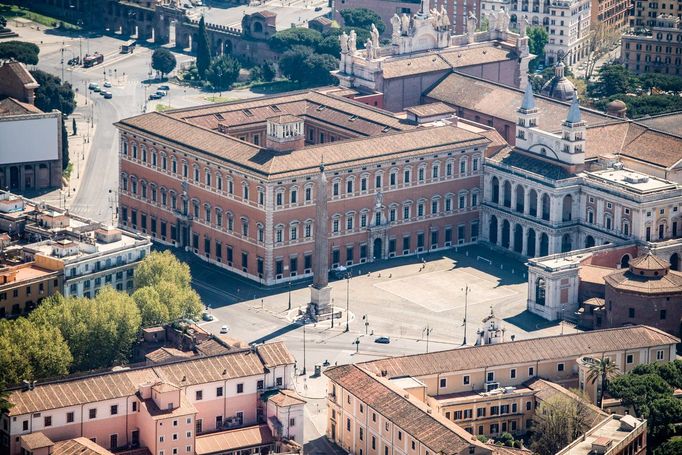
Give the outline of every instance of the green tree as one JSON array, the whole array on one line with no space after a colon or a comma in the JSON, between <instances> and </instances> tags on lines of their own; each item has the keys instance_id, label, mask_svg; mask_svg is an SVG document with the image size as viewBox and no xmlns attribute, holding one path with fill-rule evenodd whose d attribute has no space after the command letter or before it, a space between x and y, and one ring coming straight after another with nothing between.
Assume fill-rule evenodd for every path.
<instances>
[{"instance_id":1,"label":"green tree","mask_svg":"<svg viewBox=\"0 0 682 455\"><path fill-rule=\"evenodd\" d=\"M673 91L678 92L682 91L682 77L678 76L656 73L650 73L639 76L639 79L643 87L648 90L654 88L666 91Z\"/></svg>"},{"instance_id":2,"label":"green tree","mask_svg":"<svg viewBox=\"0 0 682 455\"><path fill-rule=\"evenodd\" d=\"M199 22L196 65L200 78L205 79L207 71L211 63L211 54L209 46L208 39L204 17L202 16Z\"/></svg>"},{"instance_id":3,"label":"green tree","mask_svg":"<svg viewBox=\"0 0 682 455\"><path fill-rule=\"evenodd\" d=\"M5 390L5 385L1 383L0 384L0 415L9 411L13 405L10 403L9 398L9 392Z\"/></svg>"},{"instance_id":4,"label":"green tree","mask_svg":"<svg viewBox=\"0 0 682 455\"><path fill-rule=\"evenodd\" d=\"M587 381L593 384L599 379L600 381L601 387L599 387L599 393L597 397L597 406L601 408L602 406L603 398L608 386L608 382L610 379L618 374L618 366L608 358L598 359L588 367Z\"/></svg>"},{"instance_id":5,"label":"green tree","mask_svg":"<svg viewBox=\"0 0 682 455\"><path fill-rule=\"evenodd\" d=\"M529 49L531 53L537 56L532 62L533 66L545 61L544 60L544 51L545 47L548 42L549 38L547 33L544 27L538 26L536 27L528 27L527 33L529 40Z\"/></svg>"},{"instance_id":6,"label":"green tree","mask_svg":"<svg viewBox=\"0 0 682 455\"><path fill-rule=\"evenodd\" d=\"M35 92L35 106L45 112L49 112L55 109L67 116L73 112L76 106L75 95L71 85L67 82L62 83L61 78L41 70L35 70L30 72L36 81L40 85Z\"/></svg>"},{"instance_id":7,"label":"green tree","mask_svg":"<svg viewBox=\"0 0 682 455\"><path fill-rule=\"evenodd\" d=\"M280 73L285 77L297 83L302 83L307 78L305 60L313 54L313 50L311 48L304 46L294 46L293 48L283 53L279 60L279 65Z\"/></svg>"},{"instance_id":8,"label":"green tree","mask_svg":"<svg viewBox=\"0 0 682 455\"><path fill-rule=\"evenodd\" d=\"M226 54L214 59L205 75L205 79L216 89L221 90L228 90L236 81L239 76L241 65L237 59L229 55Z\"/></svg>"},{"instance_id":9,"label":"green tree","mask_svg":"<svg viewBox=\"0 0 682 455\"><path fill-rule=\"evenodd\" d=\"M317 31L312 29L299 27L294 27L287 29L276 32L269 40L268 45L273 51L281 53L291 49L296 46L305 46L316 49L322 40L322 35Z\"/></svg>"},{"instance_id":10,"label":"green tree","mask_svg":"<svg viewBox=\"0 0 682 455\"><path fill-rule=\"evenodd\" d=\"M340 56L341 50L338 35L328 35L321 40L317 47L317 52L323 54L328 54L336 57Z\"/></svg>"},{"instance_id":11,"label":"green tree","mask_svg":"<svg viewBox=\"0 0 682 455\"><path fill-rule=\"evenodd\" d=\"M379 15L375 12L366 8L350 8L339 11L344 21L344 26L351 27L361 28L366 30L370 30L371 25L373 22L380 34L382 34L385 30L385 24Z\"/></svg>"},{"instance_id":12,"label":"green tree","mask_svg":"<svg viewBox=\"0 0 682 455\"><path fill-rule=\"evenodd\" d=\"M13 59L20 62L31 65L37 65L39 61L39 57L38 57L40 50L38 46L32 43L17 41L9 41L0 43L0 60L6 60ZM0 26L1 28L5 26Z\"/></svg>"},{"instance_id":13,"label":"green tree","mask_svg":"<svg viewBox=\"0 0 682 455\"><path fill-rule=\"evenodd\" d=\"M655 455L678 455L682 453L682 436L677 436L668 440L655 449L653 453Z\"/></svg>"},{"instance_id":14,"label":"green tree","mask_svg":"<svg viewBox=\"0 0 682 455\"><path fill-rule=\"evenodd\" d=\"M655 399L670 396L672 392L672 387L656 374L645 374L641 375L631 374L617 376L610 382L609 389L609 393L614 397L622 400L623 405L633 407L637 416L649 416L649 406Z\"/></svg>"},{"instance_id":15,"label":"green tree","mask_svg":"<svg viewBox=\"0 0 682 455\"><path fill-rule=\"evenodd\" d=\"M656 441L661 441L675 435L678 426L682 421L682 400L671 395L663 398L658 398L652 401L649 406L648 425L648 431L650 436Z\"/></svg>"},{"instance_id":16,"label":"green tree","mask_svg":"<svg viewBox=\"0 0 682 455\"><path fill-rule=\"evenodd\" d=\"M156 287L163 283L170 283L182 288L190 287L191 283L191 273L188 265L178 260L169 250L161 252L153 252L141 261L135 271L135 287L138 288L149 286Z\"/></svg>"},{"instance_id":17,"label":"green tree","mask_svg":"<svg viewBox=\"0 0 682 455\"><path fill-rule=\"evenodd\" d=\"M541 455L553 455L585 432L589 427L590 416L591 412L587 404L583 400L575 399L562 395L556 395L540 403L535 415L531 441L531 450Z\"/></svg>"},{"instance_id":18,"label":"green tree","mask_svg":"<svg viewBox=\"0 0 682 455\"><path fill-rule=\"evenodd\" d=\"M327 54L315 54L312 49L302 46L296 46L283 54L279 61L280 72L289 79L302 85L311 86L319 86L332 84L336 82L335 78L329 73L338 67L338 60L332 56Z\"/></svg>"},{"instance_id":19,"label":"green tree","mask_svg":"<svg viewBox=\"0 0 682 455\"><path fill-rule=\"evenodd\" d=\"M191 275L188 265L180 261L169 251L153 252L140 263L136 270L135 281L138 291L146 287L152 287L158 295L160 303L167 308L167 318L164 322L172 321L183 318L195 319L200 315L202 308L201 300L198 295L191 287ZM164 316L166 313L156 313Z\"/></svg>"},{"instance_id":20,"label":"green tree","mask_svg":"<svg viewBox=\"0 0 682 455\"><path fill-rule=\"evenodd\" d=\"M24 380L33 380L66 374L73 359L68 347L58 328L48 325L47 326L36 324L25 318L21 317L13 321L0 320L0 384L18 384Z\"/></svg>"},{"instance_id":21,"label":"green tree","mask_svg":"<svg viewBox=\"0 0 682 455\"><path fill-rule=\"evenodd\" d=\"M618 94L625 94L635 89L637 82L636 78L623 66L619 64L605 64L598 70L598 80L589 86L590 90L593 96L608 97Z\"/></svg>"},{"instance_id":22,"label":"green tree","mask_svg":"<svg viewBox=\"0 0 682 455\"><path fill-rule=\"evenodd\" d=\"M0 30L2 30L6 29L7 21L5 17L4 16L0 16Z\"/></svg>"},{"instance_id":23,"label":"green tree","mask_svg":"<svg viewBox=\"0 0 682 455\"><path fill-rule=\"evenodd\" d=\"M48 298L29 316L30 320L42 327L53 326L57 327L66 341L74 358L73 368L78 371L109 367L127 362L141 326L141 318L140 313L133 299L126 294L105 286L94 299L80 298L65 298L59 295Z\"/></svg>"},{"instance_id":24,"label":"green tree","mask_svg":"<svg viewBox=\"0 0 682 455\"><path fill-rule=\"evenodd\" d=\"M308 85L313 86L333 85L338 81L330 72L338 68L338 60L333 56L326 54L312 54L304 61L306 78L305 81Z\"/></svg>"},{"instance_id":25,"label":"green tree","mask_svg":"<svg viewBox=\"0 0 682 455\"><path fill-rule=\"evenodd\" d=\"M166 48L157 48L152 55L152 68L161 73L163 78L164 77L175 69L177 63L174 54Z\"/></svg>"},{"instance_id":26,"label":"green tree","mask_svg":"<svg viewBox=\"0 0 682 455\"><path fill-rule=\"evenodd\" d=\"M164 324L170 321L169 308L161 302L159 294L154 287L148 286L136 290L132 295L133 300L134 300L141 314L141 324L143 328L155 326Z\"/></svg>"},{"instance_id":27,"label":"green tree","mask_svg":"<svg viewBox=\"0 0 682 455\"><path fill-rule=\"evenodd\" d=\"M262 77L264 81L268 82L272 81L275 77L277 72L277 69L274 63L270 62L266 62L261 65L262 71Z\"/></svg>"}]
</instances>

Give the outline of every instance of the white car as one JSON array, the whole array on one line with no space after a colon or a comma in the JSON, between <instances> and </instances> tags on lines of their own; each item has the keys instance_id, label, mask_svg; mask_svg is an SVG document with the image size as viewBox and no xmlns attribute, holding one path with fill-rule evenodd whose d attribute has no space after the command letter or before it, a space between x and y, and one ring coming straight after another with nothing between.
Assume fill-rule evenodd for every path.
<instances>
[{"instance_id":1,"label":"white car","mask_svg":"<svg viewBox=\"0 0 682 455\"><path fill-rule=\"evenodd\" d=\"M220 330L220 334L227 334L229 330L229 327L227 325L223 325Z\"/></svg>"},{"instance_id":2,"label":"white car","mask_svg":"<svg viewBox=\"0 0 682 455\"><path fill-rule=\"evenodd\" d=\"M107 88L111 88L112 86L112 85L109 81L105 81L103 84L104 87Z\"/></svg>"}]
</instances>

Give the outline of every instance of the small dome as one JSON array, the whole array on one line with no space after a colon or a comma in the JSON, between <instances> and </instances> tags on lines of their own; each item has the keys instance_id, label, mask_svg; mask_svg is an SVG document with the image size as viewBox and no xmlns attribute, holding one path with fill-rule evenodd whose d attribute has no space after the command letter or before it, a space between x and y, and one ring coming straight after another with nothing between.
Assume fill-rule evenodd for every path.
<instances>
[{"instance_id":1,"label":"small dome","mask_svg":"<svg viewBox=\"0 0 682 455\"><path fill-rule=\"evenodd\" d=\"M542 87L542 94L549 97L562 101L569 101L573 99L575 95L576 88L572 82L565 77L557 77L555 76Z\"/></svg>"},{"instance_id":2,"label":"small dome","mask_svg":"<svg viewBox=\"0 0 682 455\"><path fill-rule=\"evenodd\" d=\"M616 99L606 104L606 112L611 115L619 117L624 118L627 110L627 106L622 100Z\"/></svg>"},{"instance_id":3,"label":"small dome","mask_svg":"<svg viewBox=\"0 0 682 455\"><path fill-rule=\"evenodd\" d=\"M652 277L651 276L657 277L666 275L670 268L670 264L666 261L657 257L648 252L645 256L637 258L631 261L629 269L635 275Z\"/></svg>"}]
</instances>

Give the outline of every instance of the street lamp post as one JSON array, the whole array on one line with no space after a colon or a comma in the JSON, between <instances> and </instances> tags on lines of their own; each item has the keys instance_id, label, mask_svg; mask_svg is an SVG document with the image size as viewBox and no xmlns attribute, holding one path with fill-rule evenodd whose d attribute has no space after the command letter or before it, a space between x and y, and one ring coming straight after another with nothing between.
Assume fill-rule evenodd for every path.
<instances>
[{"instance_id":1,"label":"street lamp post","mask_svg":"<svg viewBox=\"0 0 682 455\"><path fill-rule=\"evenodd\" d=\"M368 314L364 314L362 319L366 322L364 322L365 328L365 333L367 336L368 332L369 321L368 318Z\"/></svg>"},{"instance_id":2,"label":"street lamp post","mask_svg":"<svg viewBox=\"0 0 682 455\"><path fill-rule=\"evenodd\" d=\"M433 328L429 328L431 327L427 324L427 327L423 329L422 336L426 335L426 353L430 352L429 351L429 338L430 334L433 330Z\"/></svg>"},{"instance_id":3,"label":"street lamp post","mask_svg":"<svg viewBox=\"0 0 682 455\"><path fill-rule=\"evenodd\" d=\"M464 334L462 346L467 344L467 322L468 300L468 293L470 289L469 290L468 284L466 284L464 289L465 295L465 305L464 326Z\"/></svg>"},{"instance_id":4,"label":"street lamp post","mask_svg":"<svg viewBox=\"0 0 682 455\"><path fill-rule=\"evenodd\" d=\"M345 332L349 332L349 286L351 275L350 271L346 276L346 281L347 285L346 292L346 297L347 302L346 309L346 323Z\"/></svg>"},{"instance_id":5,"label":"street lamp post","mask_svg":"<svg viewBox=\"0 0 682 455\"><path fill-rule=\"evenodd\" d=\"M288 284L288 310L291 310L292 306L291 295L291 281L289 281Z\"/></svg>"}]
</instances>

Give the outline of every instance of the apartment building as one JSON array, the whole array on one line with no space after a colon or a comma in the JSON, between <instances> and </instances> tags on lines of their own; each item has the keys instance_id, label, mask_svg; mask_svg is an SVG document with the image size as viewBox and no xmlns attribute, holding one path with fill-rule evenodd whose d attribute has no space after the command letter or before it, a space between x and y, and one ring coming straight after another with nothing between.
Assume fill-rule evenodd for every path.
<instances>
[{"instance_id":1,"label":"apartment building","mask_svg":"<svg viewBox=\"0 0 682 455\"><path fill-rule=\"evenodd\" d=\"M104 286L110 286L120 291L132 292L134 288L134 271L138 264L151 252L151 242L148 237L108 226L102 226L90 231L63 235L51 239L27 245L23 248L24 257L28 260L33 260L39 266L52 270L62 270L63 278L62 295L67 296L91 298Z\"/></svg>"},{"instance_id":2,"label":"apartment building","mask_svg":"<svg viewBox=\"0 0 682 455\"><path fill-rule=\"evenodd\" d=\"M44 298L62 290L62 272L43 268L34 261L25 263L12 264L5 263L0 269L0 318L11 316L17 316L27 313L37 306Z\"/></svg>"},{"instance_id":3,"label":"apartment building","mask_svg":"<svg viewBox=\"0 0 682 455\"><path fill-rule=\"evenodd\" d=\"M285 440L302 441L303 435L302 407L305 402L291 390L294 360L282 343L273 343L212 356L190 359L150 366L135 367L29 385L24 388L11 390L9 400L14 406L2 416L2 449L12 455L22 453L22 438L39 433L53 442L85 437L105 449L114 451L146 448L152 455L194 455L201 444L203 454L221 438L240 441L239 431L251 431L263 423L268 429L259 447L272 451L277 443ZM220 445L222 453L241 449L237 446Z\"/></svg>"},{"instance_id":4,"label":"apartment building","mask_svg":"<svg viewBox=\"0 0 682 455\"><path fill-rule=\"evenodd\" d=\"M670 15L682 19L682 1L678 0L655 2L651 2L638 0L633 2L633 6L630 17L630 27L634 29L651 28L657 26L657 20L660 15Z\"/></svg>"},{"instance_id":5,"label":"apartment building","mask_svg":"<svg viewBox=\"0 0 682 455\"><path fill-rule=\"evenodd\" d=\"M682 20L679 16L680 12L676 14L660 14L656 18L648 20L648 25L637 28L622 36L621 49L621 58L625 68L637 74L654 73L660 73L680 76L682 69Z\"/></svg>"},{"instance_id":6,"label":"apartment building","mask_svg":"<svg viewBox=\"0 0 682 455\"><path fill-rule=\"evenodd\" d=\"M527 0L511 0L509 11L511 22L516 27L520 27L521 21L527 21L530 26L543 26L549 35L549 40L545 48L545 65L553 65L561 58L569 65L575 64L586 58L590 51L590 39L592 26L593 4L592 0L557 0L553 1Z\"/></svg>"},{"instance_id":7,"label":"apartment building","mask_svg":"<svg viewBox=\"0 0 682 455\"><path fill-rule=\"evenodd\" d=\"M581 378L581 359L585 356L609 358L623 371L629 371L639 364L668 361L674 358L677 338L647 326L631 326L621 328L477 346L431 353L389 358L330 368L324 373L329 379L327 436L352 454L409 453L465 453L484 453L485 448L475 444L477 435L498 436L505 431L522 436L530 426L538 404L558 394L577 400L582 400L566 388L580 386L593 396L600 383L591 384ZM585 403L590 425L598 425L607 417L600 409ZM644 442L637 436L642 434L640 430L630 441L639 450ZM445 449L436 445L440 439L459 445ZM449 436L445 437L436 431L447 431Z\"/></svg>"},{"instance_id":8,"label":"apartment building","mask_svg":"<svg viewBox=\"0 0 682 455\"><path fill-rule=\"evenodd\" d=\"M267 285L312 275L316 182L320 164L324 163L327 178L331 267L351 265L474 242L479 237L478 214L483 157L490 143L501 141L494 131L469 125L461 127L455 122L440 121L418 124L358 102L319 91L303 91L256 100L145 114L116 123L120 131L120 225L166 244L185 247L207 261Z\"/></svg>"}]
</instances>

